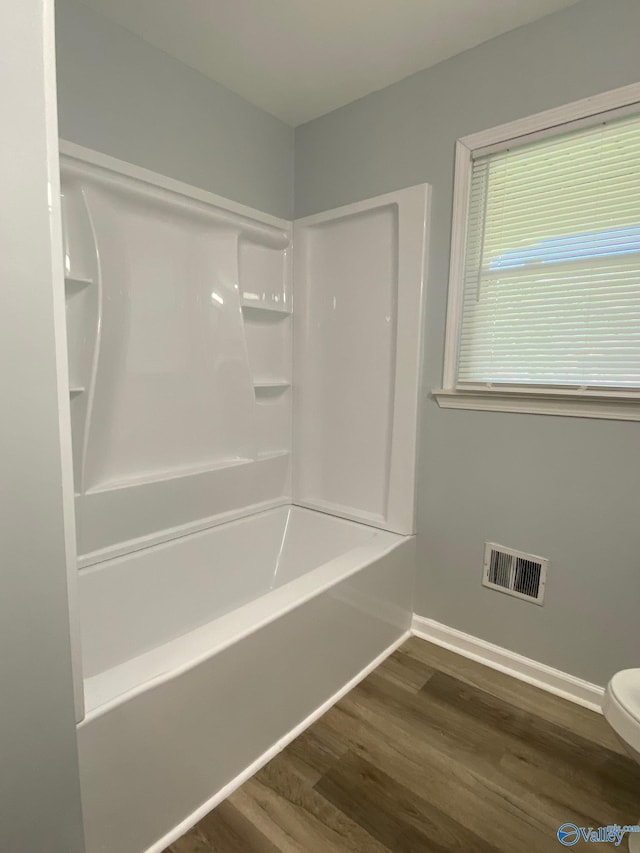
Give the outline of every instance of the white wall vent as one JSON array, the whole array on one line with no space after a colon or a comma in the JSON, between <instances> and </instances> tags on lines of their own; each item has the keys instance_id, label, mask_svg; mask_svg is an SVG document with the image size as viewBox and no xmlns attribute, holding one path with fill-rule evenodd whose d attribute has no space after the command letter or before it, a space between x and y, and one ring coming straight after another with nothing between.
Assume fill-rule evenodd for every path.
<instances>
[{"instance_id":1,"label":"white wall vent","mask_svg":"<svg viewBox=\"0 0 640 853\"><path fill-rule=\"evenodd\" d=\"M483 579L483 585L522 599L542 605L543 601L547 570L549 560L489 542L486 542L485 549Z\"/></svg>"}]
</instances>

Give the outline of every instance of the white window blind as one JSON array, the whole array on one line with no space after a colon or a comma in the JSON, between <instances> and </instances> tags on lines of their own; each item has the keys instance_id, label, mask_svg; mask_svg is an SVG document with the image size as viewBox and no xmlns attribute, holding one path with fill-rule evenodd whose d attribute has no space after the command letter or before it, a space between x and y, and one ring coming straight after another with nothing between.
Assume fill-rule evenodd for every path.
<instances>
[{"instance_id":1,"label":"white window blind","mask_svg":"<svg viewBox=\"0 0 640 853\"><path fill-rule=\"evenodd\" d=\"M462 321L457 364L458 386L508 385L613 388L640 388L640 117L634 116L563 134L478 158L473 163L464 269Z\"/></svg>"}]
</instances>

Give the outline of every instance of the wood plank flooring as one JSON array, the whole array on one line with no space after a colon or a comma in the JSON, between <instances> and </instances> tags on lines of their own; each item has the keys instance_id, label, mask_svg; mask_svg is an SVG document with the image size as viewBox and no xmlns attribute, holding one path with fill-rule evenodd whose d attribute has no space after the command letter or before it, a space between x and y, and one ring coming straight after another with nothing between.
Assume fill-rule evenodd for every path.
<instances>
[{"instance_id":1,"label":"wood plank flooring","mask_svg":"<svg viewBox=\"0 0 640 853\"><path fill-rule=\"evenodd\" d=\"M405 853L459 851L463 853L544 853L561 850L555 831L566 821L582 826L635 824L640 814L640 766L629 760L601 716L422 640L413 637L334 707L188 833L170 847L166 853L327 853L338 850L356 853ZM618 849L627 850L626 839Z\"/></svg>"}]
</instances>

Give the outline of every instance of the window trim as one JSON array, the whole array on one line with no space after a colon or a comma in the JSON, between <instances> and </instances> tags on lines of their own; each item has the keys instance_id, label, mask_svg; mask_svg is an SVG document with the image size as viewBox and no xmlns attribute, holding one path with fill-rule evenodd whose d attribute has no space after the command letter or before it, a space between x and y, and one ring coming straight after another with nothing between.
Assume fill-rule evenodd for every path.
<instances>
[{"instance_id":1,"label":"window trim","mask_svg":"<svg viewBox=\"0 0 640 853\"><path fill-rule=\"evenodd\" d=\"M515 142L522 144L533 139L596 123L606 114L608 118L628 112L634 108L640 112L640 83L634 83L460 138L456 143L450 263L442 388L432 392L440 407L447 408L516 412L627 420L640 420L640 393L627 390L511 386L463 387L457 383L457 352L462 319L463 280L469 197L474 156L488 149L498 151Z\"/></svg>"}]
</instances>

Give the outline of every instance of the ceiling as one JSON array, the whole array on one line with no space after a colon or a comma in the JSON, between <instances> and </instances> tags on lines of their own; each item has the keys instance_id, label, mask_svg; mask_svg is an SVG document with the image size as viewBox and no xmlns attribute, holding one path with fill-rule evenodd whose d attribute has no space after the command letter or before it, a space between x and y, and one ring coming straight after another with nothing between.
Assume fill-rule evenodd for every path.
<instances>
[{"instance_id":1,"label":"ceiling","mask_svg":"<svg viewBox=\"0 0 640 853\"><path fill-rule=\"evenodd\" d=\"M573 4L577 0L82 0L87 4L162 50L294 126L332 110L507 31Z\"/></svg>"}]
</instances>

